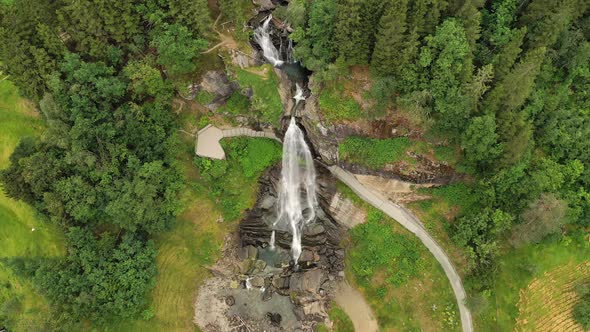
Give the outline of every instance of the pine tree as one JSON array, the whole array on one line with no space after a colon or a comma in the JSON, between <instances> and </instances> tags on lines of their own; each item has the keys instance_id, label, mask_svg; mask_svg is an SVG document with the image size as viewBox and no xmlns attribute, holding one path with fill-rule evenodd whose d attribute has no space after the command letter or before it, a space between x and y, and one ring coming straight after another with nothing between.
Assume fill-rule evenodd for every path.
<instances>
[{"instance_id":1,"label":"pine tree","mask_svg":"<svg viewBox=\"0 0 590 332\"><path fill-rule=\"evenodd\" d=\"M404 59L401 55L407 43L407 38L406 34L407 30L406 19L408 0L395 1L387 8L385 13L381 18L377 35L376 42L372 57L371 64L377 73L384 76L389 75L398 74L403 66L407 65L408 59Z\"/></svg>"},{"instance_id":2,"label":"pine tree","mask_svg":"<svg viewBox=\"0 0 590 332\"><path fill-rule=\"evenodd\" d=\"M481 1L466 0L462 5L456 12L456 16L461 19L463 27L464 27L466 36L468 40L470 45L470 49L474 52L476 48L476 43L480 36L481 28L481 14L478 8L482 6Z\"/></svg>"},{"instance_id":3,"label":"pine tree","mask_svg":"<svg viewBox=\"0 0 590 332\"><path fill-rule=\"evenodd\" d=\"M510 33L511 37L509 41L503 46L499 53L493 58L494 71L495 80L499 81L508 74L510 70L513 66L516 61L522 50L521 48L527 29L524 27L520 29L515 29L514 32Z\"/></svg>"},{"instance_id":4,"label":"pine tree","mask_svg":"<svg viewBox=\"0 0 590 332\"><path fill-rule=\"evenodd\" d=\"M523 26L527 26L529 31L527 38L527 47L531 49L539 47L551 46L556 42L560 34L576 19L582 16L590 6L590 1L586 0L533 0L527 7L519 22Z\"/></svg>"},{"instance_id":5,"label":"pine tree","mask_svg":"<svg viewBox=\"0 0 590 332\"><path fill-rule=\"evenodd\" d=\"M207 34L212 24L212 21L209 10L207 0L171 0L169 3L169 15L177 22L185 26L201 35Z\"/></svg>"},{"instance_id":6,"label":"pine tree","mask_svg":"<svg viewBox=\"0 0 590 332\"><path fill-rule=\"evenodd\" d=\"M501 112L510 112L518 110L524 103L531 93L534 87L535 80L540 71L541 65L545 57L546 49L542 47L529 51L519 63L515 65L513 69L507 74L503 78L492 91L486 101L485 106L488 111L496 113Z\"/></svg>"},{"instance_id":7,"label":"pine tree","mask_svg":"<svg viewBox=\"0 0 590 332\"><path fill-rule=\"evenodd\" d=\"M130 43L134 37L140 32L140 16L137 11L135 0L121 0L117 1L103 0L64 0L65 5L58 12L59 17L62 28L65 30L76 44L76 48L79 52L93 56L98 58L105 57L112 45L122 45Z\"/></svg>"},{"instance_id":8,"label":"pine tree","mask_svg":"<svg viewBox=\"0 0 590 332\"><path fill-rule=\"evenodd\" d=\"M338 6L338 12L336 30L336 39L338 47L338 56L342 58L349 64L365 64L369 61L370 41L365 34L366 28L363 24L365 23L362 16L363 5L364 1L360 0L342 0Z\"/></svg>"},{"instance_id":9,"label":"pine tree","mask_svg":"<svg viewBox=\"0 0 590 332\"><path fill-rule=\"evenodd\" d=\"M443 0L415 0L410 2L410 7L408 13L408 28L411 32L415 28L416 33L421 37L434 33L441 20L442 14L446 9L448 5L447 1Z\"/></svg>"}]
</instances>

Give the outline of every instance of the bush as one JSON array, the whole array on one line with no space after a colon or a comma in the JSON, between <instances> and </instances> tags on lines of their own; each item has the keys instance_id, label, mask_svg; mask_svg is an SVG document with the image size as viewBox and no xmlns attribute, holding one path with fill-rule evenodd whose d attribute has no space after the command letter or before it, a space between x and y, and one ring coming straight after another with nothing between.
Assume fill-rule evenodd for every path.
<instances>
[{"instance_id":1,"label":"bush","mask_svg":"<svg viewBox=\"0 0 590 332\"><path fill-rule=\"evenodd\" d=\"M409 139L405 137L386 139L377 139L358 137L347 137L339 146L339 155L340 159L351 163L355 163L375 169L380 169L386 165L400 160L404 155L405 151L409 148L411 144Z\"/></svg>"}]
</instances>

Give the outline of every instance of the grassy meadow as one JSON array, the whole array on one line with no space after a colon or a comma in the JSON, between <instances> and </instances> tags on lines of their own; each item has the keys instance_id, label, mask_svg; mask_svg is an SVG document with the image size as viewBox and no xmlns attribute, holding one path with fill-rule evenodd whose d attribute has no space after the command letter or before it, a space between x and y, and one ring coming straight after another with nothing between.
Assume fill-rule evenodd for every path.
<instances>
[{"instance_id":1,"label":"grassy meadow","mask_svg":"<svg viewBox=\"0 0 590 332\"><path fill-rule=\"evenodd\" d=\"M64 255L65 250L63 244L63 236L57 228L41 221L35 210L26 204L9 198L0 189L0 240L1 246L0 259L16 257L30 257ZM28 330L32 327L42 325L49 313L49 309L45 300L35 292L30 282L17 276L0 261L0 326L4 325L3 321L19 330ZM11 82L5 80L0 83L0 169L8 168L10 155L22 136L37 136L42 133L43 126L39 115L31 104L20 97L17 90Z\"/></svg>"}]
</instances>

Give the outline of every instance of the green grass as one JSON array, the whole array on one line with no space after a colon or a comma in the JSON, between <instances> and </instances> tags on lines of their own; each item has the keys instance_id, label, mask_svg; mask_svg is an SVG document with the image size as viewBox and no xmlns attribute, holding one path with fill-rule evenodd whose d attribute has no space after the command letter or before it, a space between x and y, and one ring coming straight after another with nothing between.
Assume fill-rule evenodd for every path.
<instances>
[{"instance_id":1,"label":"green grass","mask_svg":"<svg viewBox=\"0 0 590 332\"><path fill-rule=\"evenodd\" d=\"M221 106L218 110L219 113L227 113L233 115L248 114L250 107L250 102L248 98L236 90L228 99L225 104Z\"/></svg>"},{"instance_id":2,"label":"green grass","mask_svg":"<svg viewBox=\"0 0 590 332\"><path fill-rule=\"evenodd\" d=\"M338 148L340 160L348 162L363 165L375 169L381 169L387 164L393 163L400 160L405 157L405 152L411 145L410 140L405 137L386 139L378 139L359 137L348 137L340 144Z\"/></svg>"},{"instance_id":3,"label":"green grass","mask_svg":"<svg viewBox=\"0 0 590 332\"><path fill-rule=\"evenodd\" d=\"M236 69L236 78L239 84L243 88L252 88L253 94L251 109L257 114L258 118L261 122L269 123L273 125L278 125L283 111L283 105L277 88L279 84L277 75L275 74L272 66L267 64L257 67L250 67L246 69Z\"/></svg>"},{"instance_id":4,"label":"green grass","mask_svg":"<svg viewBox=\"0 0 590 332\"><path fill-rule=\"evenodd\" d=\"M343 86L334 84L336 85L324 88L321 93L318 100L320 109L328 122L347 120L355 120L361 118L363 114L362 114L360 105L352 98L345 95L343 91Z\"/></svg>"},{"instance_id":5,"label":"green grass","mask_svg":"<svg viewBox=\"0 0 590 332\"><path fill-rule=\"evenodd\" d=\"M195 99L199 104L203 105L207 105L211 103L215 98L215 95L204 90L200 90L195 97Z\"/></svg>"},{"instance_id":6,"label":"green grass","mask_svg":"<svg viewBox=\"0 0 590 332\"><path fill-rule=\"evenodd\" d=\"M55 226L40 221L34 209L24 203L8 198L0 189L0 241L1 245L0 258L17 257L55 256L64 254L63 235ZM0 326L5 324L11 326L16 330L29 330L42 325L49 313L49 309L45 299L36 293L30 281L18 277L0 262L0 309ZM0 170L8 167L9 157L21 137L26 136L38 135L43 131L42 123L29 103L19 97L17 89L7 80L0 82ZM11 306L9 321L3 314L3 308L7 304Z\"/></svg>"},{"instance_id":7,"label":"green grass","mask_svg":"<svg viewBox=\"0 0 590 332\"><path fill-rule=\"evenodd\" d=\"M367 212L367 223L359 225L352 229L350 242L347 255L347 278L360 289L375 312L380 328L384 330L417 331L421 330L444 331L457 331L461 328L454 295L444 272L438 263L426 248L408 231L396 222L368 205L342 183L337 183L337 189L343 196L352 200L355 205Z\"/></svg>"},{"instance_id":8,"label":"green grass","mask_svg":"<svg viewBox=\"0 0 590 332\"><path fill-rule=\"evenodd\" d=\"M333 325L333 332L355 332L354 326L351 320L341 307L339 307L336 303L332 302L330 310L328 313L330 320ZM316 332L328 332L331 330L323 324L319 324L316 328Z\"/></svg>"},{"instance_id":9,"label":"green grass","mask_svg":"<svg viewBox=\"0 0 590 332\"><path fill-rule=\"evenodd\" d=\"M491 291L484 294L489 302L487 309L475 316L477 325L482 331L509 331L513 330L518 314L518 308L519 294L533 279L541 276L545 273L561 266L571 263L575 264L590 261L590 245L582 233L574 238L554 236L539 244L528 245L517 249L512 249L498 258L498 270L496 274L495 286Z\"/></svg>"}]
</instances>

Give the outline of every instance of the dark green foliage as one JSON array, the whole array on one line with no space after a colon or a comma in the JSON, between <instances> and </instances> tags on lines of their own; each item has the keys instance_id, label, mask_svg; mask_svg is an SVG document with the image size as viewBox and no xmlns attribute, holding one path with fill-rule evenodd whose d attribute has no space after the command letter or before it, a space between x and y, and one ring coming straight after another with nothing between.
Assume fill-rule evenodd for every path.
<instances>
[{"instance_id":1,"label":"dark green foliage","mask_svg":"<svg viewBox=\"0 0 590 332\"><path fill-rule=\"evenodd\" d=\"M105 57L110 49L116 45L126 45L132 43L135 37L141 33L141 17L138 13L135 0L110 1L106 0L65 0L63 7L58 10L60 25L70 37L77 51L96 57Z\"/></svg>"},{"instance_id":2,"label":"dark green foliage","mask_svg":"<svg viewBox=\"0 0 590 332\"><path fill-rule=\"evenodd\" d=\"M158 52L158 57L157 62L165 67L171 75L176 75L185 74L195 70L196 68L194 61L200 52L206 49L208 43L204 40L198 38L194 38L193 35L187 27L179 24L173 24L171 25L166 25L161 29L155 32L150 45L156 48Z\"/></svg>"},{"instance_id":3,"label":"dark green foliage","mask_svg":"<svg viewBox=\"0 0 590 332\"><path fill-rule=\"evenodd\" d=\"M404 67L410 64L410 60L408 52L403 52L408 43L406 16L408 4L408 0L395 1L385 9L385 13L380 20L376 38L376 42L371 61L372 66L379 75L400 75Z\"/></svg>"},{"instance_id":4,"label":"dark green foliage","mask_svg":"<svg viewBox=\"0 0 590 332\"><path fill-rule=\"evenodd\" d=\"M56 34L57 16L55 12L58 7L58 2L43 0L18 0L10 5L0 4L0 57L2 61L1 68L3 73L10 76L11 81L18 87L23 95L34 100L40 100L46 87L46 79L56 68L58 60L66 49Z\"/></svg>"},{"instance_id":5,"label":"dark green foliage","mask_svg":"<svg viewBox=\"0 0 590 332\"><path fill-rule=\"evenodd\" d=\"M222 141L226 154L226 160L214 160L196 157L194 161L199 170L201 176L206 184L207 193L217 202L224 219L230 221L237 219L248 208L252 205L255 193L253 189L259 177L265 169L274 164L281 159L281 149L278 143L269 139L259 139L238 138Z\"/></svg>"},{"instance_id":6,"label":"dark green foliage","mask_svg":"<svg viewBox=\"0 0 590 332\"><path fill-rule=\"evenodd\" d=\"M228 98L224 105L221 106L218 111L221 112L226 112L233 115L245 114L249 112L250 106L250 101L247 97L240 93L241 92L236 91Z\"/></svg>"},{"instance_id":7,"label":"dark green foliage","mask_svg":"<svg viewBox=\"0 0 590 332\"><path fill-rule=\"evenodd\" d=\"M562 0L558 1L546 0L533 0L528 5L523 15L520 20L520 24L527 26L529 33L527 37L527 43L530 48L545 47L553 45L557 40L559 36L568 26L573 21L584 14L590 7L590 2L586 0Z\"/></svg>"},{"instance_id":8,"label":"dark green foliage","mask_svg":"<svg viewBox=\"0 0 590 332\"><path fill-rule=\"evenodd\" d=\"M427 38L427 46L422 47L419 62L428 77L429 86L434 102L433 109L439 116L438 124L444 129L456 133L461 132L466 125L471 112L468 106L468 100L462 85L471 78L471 54L463 27L457 20L449 19L438 27L435 35Z\"/></svg>"},{"instance_id":9,"label":"dark green foliage","mask_svg":"<svg viewBox=\"0 0 590 332\"><path fill-rule=\"evenodd\" d=\"M472 258L479 267L491 265L493 257L497 251L497 245L496 236L502 232L510 228L514 218L509 214L499 209L493 210L488 208L460 218L452 224L451 233L453 241L459 245L467 247Z\"/></svg>"},{"instance_id":10,"label":"dark green foliage","mask_svg":"<svg viewBox=\"0 0 590 332\"><path fill-rule=\"evenodd\" d=\"M387 164L396 162L402 158L405 154L406 149L410 147L410 142L408 138L377 139L357 137L348 137L340 144L338 149L340 160L352 163L357 163L375 169L380 169Z\"/></svg>"},{"instance_id":11,"label":"dark green foliage","mask_svg":"<svg viewBox=\"0 0 590 332\"><path fill-rule=\"evenodd\" d=\"M573 316L576 321L586 329L590 329L590 293L588 283L584 283L576 286L576 291L580 299L575 305L573 311Z\"/></svg>"},{"instance_id":12,"label":"dark green foliage","mask_svg":"<svg viewBox=\"0 0 590 332\"><path fill-rule=\"evenodd\" d=\"M115 316L127 318L137 316L145 307L148 293L154 285L154 278L156 274L155 261L156 250L152 241L146 241L139 235L128 233L118 238L107 234L99 237L86 230L79 228L71 228L68 233L69 255L63 259L46 261L36 272L34 279L37 286L47 297L61 314L59 319L63 321L78 321L82 319L89 319L98 324L106 323Z\"/></svg>"},{"instance_id":13,"label":"dark green foliage","mask_svg":"<svg viewBox=\"0 0 590 332\"><path fill-rule=\"evenodd\" d=\"M502 147L498 143L498 136L496 132L496 125L494 115L487 115L485 116L472 118L462 138L462 148L464 149L467 161L477 166L485 166L494 162L495 159L499 156L502 151Z\"/></svg>"},{"instance_id":14,"label":"dark green foliage","mask_svg":"<svg viewBox=\"0 0 590 332\"><path fill-rule=\"evenodd\" d=\"M306 30L299 26L291 36L294 41L298 43L294 53L297 58L301 59L306 67L312 70L320 70L336 58L337 54L337 44L335 40L336 26L335 24L337 15L337 6L335 1L327 0L319 0L311 3L308 12L308 20Z\"/></svg>"},{"instance_id":15,"label":"dark green foliage","mask_svg":"<svg viewBox=\"0 0 590 332\"><path fill-rule=\"evenodd\" d=\"M364 287L371 285L373 277L380 272L385 274L386 282L396 286L402 285L410 278L417 276L422 268L420 257L421 251L420 245L416 239L394 232L389 220L379 210L371 209L368 214L366 223L357 226L351 230L352 248L349 252L349 258L353 273L358 283Z\"/></svg>"}]
</instances>

